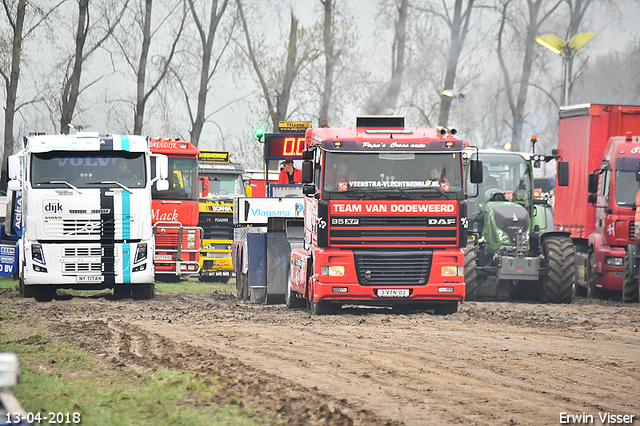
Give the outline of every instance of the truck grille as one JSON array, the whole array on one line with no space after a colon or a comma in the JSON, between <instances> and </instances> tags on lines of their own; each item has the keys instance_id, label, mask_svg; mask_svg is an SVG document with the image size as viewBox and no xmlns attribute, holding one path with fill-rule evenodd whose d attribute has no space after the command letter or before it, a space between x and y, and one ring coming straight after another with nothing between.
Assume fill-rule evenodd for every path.
<instances>
[{"instance_id":1,"label":"truck grille","mask_svg":"<svg viewBox=\"0 0 640 426\"><path fill-rule=\"evenodd\" d=\"M391 285L405 286L410 285L426 285L429 276L432 259L432 251L388 252L376 252L354 251L357 275L359 283L364 286Z\"/></svg>"},{"instance_id":2,"label":"truck grille","mask_svg":"<svg viewBox=\"0 0 640 426\"><path fill-rule=\"evenodd\" d=\"M629 240L631 241L635 241L635 223L634 221L630 221L629 226Z\"/></svg>"},{"instance_id":3,"label":"truck grille","mask_svg":"<svg viewBox=\"0 0 640 426\"><path fill-rule=\"evenodd\" d=\"M105 235L113 235L116 225L113 220L107 221L103 221L99 219L92 219L88 220L80 219L66 219L62 220L46 220L44 223L44 229L47 237L52 238L83 237L81 238L92 237L100 238ZM122 228L122 224L120 220L117 225Z\"/></svg>"},{"instance_id":4,"label":"truck grille","mask_svg":"<svg viewBox=\"0 0 640 426\"><path fill-rule=\"evenodd\" d=\"M102 272L102 266L101 262L93 262L87 263L89 262L75 263L68 263L64 262L64 272L70 272L68 273L79 272Z\"/></svg>"},{"instance_id":5,"label":"truck grille","mask_svg":"<svg viewBox=\"0 0 640 426\"><path fill-rule=\"evenodd\" d=\"M219 240L233 240L233 233L234 231L232 217L231 213L224 214L218 213L217 214L200 212L198 225L202 228L204 233L203 237L204 239Z\"/></svg>"},{"instance_id":6,"label":"truck grille","mask_svg":"<svg viewBox=\"0 0 640 426\"><path fill-rule=\"evenodd\" d=\"M104 247L89 247L76 246L72 247L63 247L63 270L68 273L89 272L103 272L103 260L112 259L113 255L104 257ZM95 259L82 259L80 258L92 257ZM110 245L111 252L112 254L113 249Z\"/></svg>"},{"instance_id":7,"label":"truck grille","mask_svg":"<svg viewBox=\"0 0 640 426\"><path fill-rule=\"evenodd\" d=\"M329 234L329 245L334 246L360 246L372 246L457 247L458 241L458 224L456 215L430 216L421 215L419 216L364 216L357 218L350 216L332 216ZM353 224L353 219L358 222Z\"/></svg>"}]
</instances>

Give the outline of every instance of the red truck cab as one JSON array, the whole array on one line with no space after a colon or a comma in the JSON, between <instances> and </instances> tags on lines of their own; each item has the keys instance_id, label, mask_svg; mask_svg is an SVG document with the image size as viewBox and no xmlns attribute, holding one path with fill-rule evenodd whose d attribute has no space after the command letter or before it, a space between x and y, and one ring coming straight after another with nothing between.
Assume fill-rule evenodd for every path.
<instances>
[{"instance_id":1,"label":"red truck cab","mask_svg":"<svg viewBox=\"0 0 640 426\"><path fill-rule=\"evenodd\" d=\"M462 150L465 143L455 137L455 130L439 129L405 128L403 117L359 117L356 128L311 128L306 131L306 160L303 164L303 181L313 184L304 186L304 248L292 248L290 281L285 298L287 306L294 307L308 302L314 314L328 313L340 305L353 304L432 308L438 314L454 313L465 296L463 247L467 245L467 229Z\"/></svg>"},{"instance_id":2,"label":"red truck cab","mask_svg":"<svg viewBox=\"0 0 640 426\"><path fill-rule=\"evenodd\" d=\"M156 275L168 279L173 279L198 273L200 268L201 230L198 226L199 213L198 148L186 141L167 139L150 139L150 146L151 152L165 154L168 158L169 171L168 175L169 187L168 191L152 191L153 225L156 243L156 249L154 263Z\"/></svg>"}]
</instances>

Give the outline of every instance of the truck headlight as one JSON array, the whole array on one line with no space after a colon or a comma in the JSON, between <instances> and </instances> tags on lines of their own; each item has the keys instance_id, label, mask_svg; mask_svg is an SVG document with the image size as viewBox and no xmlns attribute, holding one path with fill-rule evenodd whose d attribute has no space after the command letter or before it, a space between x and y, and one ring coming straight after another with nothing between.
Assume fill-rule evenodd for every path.
<instances>
[{"instance_id":1,"label":"truck headlight","mask_svg":"<svg viewBox=\"0 0 640 426\"><path fill-rule=\"evenodd\" d=\"M190 249L195 249L195 241L188 241L187 244L187 248Z\"/></svg>"},{"instance_id":2,"label":"truck headlight","mask_svg":"<svg viewBox=\"0 0 640 426\"><path fill-rule=\"evenodd\" d=\"M134 263L137 263L146 259L147 257L147 244L145 243L139 243L137 247L136 255L134 259Z\"/></svg>"},{"instance_id":3,"label":"truck headlight","mask_svg":"<svg viewBox=\"0 0 640 426\"><path fill-rule=\"evenodd\" d=\"M321 275L324 276L344 276L345 274L345 267L343 266L321 266Z\"/></svg>"},{"instance_id":4,"label":"truck headlight","mask_svg":"<svg viewBox=\"0 0 640 426\"><path fill-rule=\"evenodd\" d=\"M447 266L442 266L441 269L441 275L444 276L463 276L464 274L464 267L462 266L456 266L451 265Z\"/></svg>"},{"instance_id":5,"label":"truck headlight","mask_svg":"<svg viewBox=\"0 0 640 426\"><path fill-rule=\"evenodd\" d=\"M498 239L503 243L510 243L510 239L507 233L500 229L501 228L496 228Z\"/></svg>"},{"instance_id":6,"label":"truck headlight","mask_svg":"<svg viewBox=\"0 0 640 426\"><path fill-rule=\"evenodd\" d=\"M41 244L33 244L32 247L32 259L42 264L46 264L44 257L44 255Z\"/></svg>"},{"instance_id":7,"label":"truck headlight","mask_svg":"<svg viewBox=\"0 0 640 426\"><path fill-rule=\"evenodd\" d=\"M621 257L606 257L605 260L605 264L609 266L611 266L622 267L623 265L624 259Z\"/></svg>"},{"instance_id":8,"label":"truck headlight","mask_svg":"<svg viewBox=\"0 0 640 426\"><path fill-rule=\"evenodd\" d=\"M187 235L187 241L195 241L196 237L195 232L191 232L190 230Z\"/></svg>"}]
</instances>

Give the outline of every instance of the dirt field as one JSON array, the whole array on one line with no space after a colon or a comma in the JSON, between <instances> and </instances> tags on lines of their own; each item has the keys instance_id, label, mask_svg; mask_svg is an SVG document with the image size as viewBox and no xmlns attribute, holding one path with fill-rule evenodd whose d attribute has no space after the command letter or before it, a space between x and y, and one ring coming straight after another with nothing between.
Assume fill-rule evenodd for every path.
<instances>
[{"instance_id":1,"label":"dirt field","mask_svg":"<svg viewBox=\"0 0 640 426\"><path fill-rule=\"evenodd\" d=\"M177 370L218 374L228 385L218 394L221 403L236 395L244 401L260 401L257 413L275 410L286 424L337 425L547 425L590 423L571 420L570 415L593 415L593 424L601 424L598 414L633 415L636 425L640 416L640 304L582 301L569 305L549 305L503 302L466 302L456 314L442 318L428 313L398 314L386 309L346 308L338 315L313 317L305 310L289 310L282 305L261 306L238 302L229 294L157 296L153 301L112 300L111 296L59 298L47 304L4 294L0 299L0 306L33 318L33 328L46 330L63 340L79 344L103 360L105 366L138 369L166 366Z\"/></svg>"}]
</instances>

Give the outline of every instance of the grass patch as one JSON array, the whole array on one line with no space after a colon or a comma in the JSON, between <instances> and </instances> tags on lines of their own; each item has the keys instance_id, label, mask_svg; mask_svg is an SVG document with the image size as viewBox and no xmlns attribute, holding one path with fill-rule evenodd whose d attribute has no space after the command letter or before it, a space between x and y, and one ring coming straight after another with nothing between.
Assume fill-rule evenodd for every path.
<instances>
[{"instance_id":1,"label":"grass patch","mask_svg":"<svg viewBox=\"0 0 640 426\"><path fill-rule=\"evenodd\" d=\"M231 279L228 283L213 283L201 282L196 279L189 279L174 283L155 282L156 290L165 293L179 293L202 294L217 292L236 294L235 279Z\"/></svg>"},{"instance_id":2,"label":"grass patch","mask_svg":"<svg viewBox=\"0 0 640 426\"><path fill-rule=\"evenodd\" d=\"M97 425L214 425L218 424L235 425L252 425L273 424L273 419L251 417L243 402L236 398L223 405L214 402L217 383L215 377L202 374L197 375L166 369L159 369L153 372L143 372L99 363L86 351L70 344L56 342L46 333L19 326L24 322L17 313L13 314L5 309L0 309L3 320L0 324L0 351L13 351L21 359L22 371L20 383L12 389L25 411L49 417L51 413L68 413L73 421L73 413L80 413L81 424L86 426Z\"/></svg>"}]
</instances>

